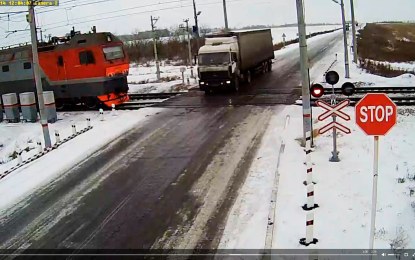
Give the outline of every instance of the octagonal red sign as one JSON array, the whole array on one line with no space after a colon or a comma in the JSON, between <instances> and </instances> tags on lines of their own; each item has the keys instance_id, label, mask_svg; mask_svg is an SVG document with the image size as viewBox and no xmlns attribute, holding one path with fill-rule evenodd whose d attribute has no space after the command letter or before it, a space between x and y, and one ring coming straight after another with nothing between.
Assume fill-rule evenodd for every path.
<instances>
[{"instance_id":1,"label":"octagonal red sign","mask_svg":"<svg viewBox=\"0 0 415 260\"><path fill-rule=\"evenodd\" d=\"M397 120L397 107L395 103L385 94L379 93L371 93L373 94L368 94L361 100L357 103L355 108L356 122L359 127L368 135L377 136L381 136L386 135L389 130L396 124Z\"/></svg>"}]
</instances>

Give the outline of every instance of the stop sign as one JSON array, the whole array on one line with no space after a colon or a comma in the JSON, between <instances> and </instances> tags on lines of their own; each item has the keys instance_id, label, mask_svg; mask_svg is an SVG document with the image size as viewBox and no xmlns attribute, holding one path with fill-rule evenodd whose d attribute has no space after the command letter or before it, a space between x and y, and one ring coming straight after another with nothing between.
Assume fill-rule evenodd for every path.
<instances>
[{"instance_id":1,"label":"stop sign","mask_svg":"<svg viewBox=\"0 0 415 260\"><path fill-rule=\"evenodd\" d=\"M397 107L395 103L385 94L377 93L368 94L361 100L357 103L355 108L356 120L357 125L368 135L379 136L386 135L389 130L396 124L397 120Z\"/></svg>"}]
</instances>

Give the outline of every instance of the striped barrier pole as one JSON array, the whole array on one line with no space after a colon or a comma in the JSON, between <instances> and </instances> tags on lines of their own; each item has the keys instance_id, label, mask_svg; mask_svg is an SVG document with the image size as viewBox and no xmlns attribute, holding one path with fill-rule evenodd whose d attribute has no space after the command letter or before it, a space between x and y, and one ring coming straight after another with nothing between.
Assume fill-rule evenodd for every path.
<instances>
[{"instance_id":1,"label":"striped barrier pole","mask_svg":"<svg viewBox=\"0 0 415 260\"><path fill-rule=\"evenodd\" d=\"M87 127L88 129L91 128L91 119L89 118L85 119L87 120Z\"/></svg>"}]
</instances>

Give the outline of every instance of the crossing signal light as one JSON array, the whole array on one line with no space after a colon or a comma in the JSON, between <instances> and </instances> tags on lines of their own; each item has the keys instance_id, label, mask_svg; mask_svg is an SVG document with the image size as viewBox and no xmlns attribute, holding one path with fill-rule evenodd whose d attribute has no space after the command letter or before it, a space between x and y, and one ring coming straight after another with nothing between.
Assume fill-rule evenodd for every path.
<instances>
[{"instance_id":1,"label":"crossing signal light","mask_svg":"<svg viewBox=\"0 0 415 260\"><path fill-rule=\"evenodd\" d=\"M324 94L324 87L322 85L318 84L315 84L311 86L310 92L313 97L318 98L322 97Z\"/></svg>"},{"instance_id":2,"label":"crossing signal light","mask_svg":"<svg viewBox=\"0 0 415 260\"><path fill-rule=\"evenodd\" d=\"M356 90L354 84L350 83L351 82L347 82L343 84L341 88L342 94L346 96L352 96L355 92Z\"/></svg>"},{"instance_id":3,"label":"crossing signal light","mask_svg":"<svg viewBox=\"0 0 415 260\"><path fill-rule=\"evenodd\" d=\"M340 78L339 74L335 71L330 71L326 73L325 78L327 83L331 85L334 85L338 83Z\"/></svg>"}]
</instances>

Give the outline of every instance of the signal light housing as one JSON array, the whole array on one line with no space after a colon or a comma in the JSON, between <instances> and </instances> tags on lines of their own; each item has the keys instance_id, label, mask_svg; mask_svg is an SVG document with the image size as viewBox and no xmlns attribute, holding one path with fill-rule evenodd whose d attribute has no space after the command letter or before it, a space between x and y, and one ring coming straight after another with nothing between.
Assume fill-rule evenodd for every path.
<instances>
[{"instance_id":1,"label":"signal light housing","mask_svg":"<svg viewBox=\"0 0 415 260\"><path fill-rule=\"evenodd\" d=\"M327 83L331 85L334 85L338 83L340 78L339 74L335 71L330 71L326 73L325 78Z\"/></svg>"},{"instance_id":2,"label":"signal light housing","mask_svg":"<svg viewBox=\"0 0 415 260\"><path fill-rule=\"evenodd\" d=\"M342 94L346 96L351 96L355 93L356 89L353 83L347 82L343 84L341 88Z\"/></svg>"},{"instance_id":3,"label":"signal light housing","mask_svg":"<svg viewBox=\"0 0 415 260\"><path fill-rule=\"evenodd\" d=\"M310 89L310 92L313 97L318 98L322 97L324 94L324 87L322 85L318 84L313 84Z\"/></svg>"}]
</instances>

